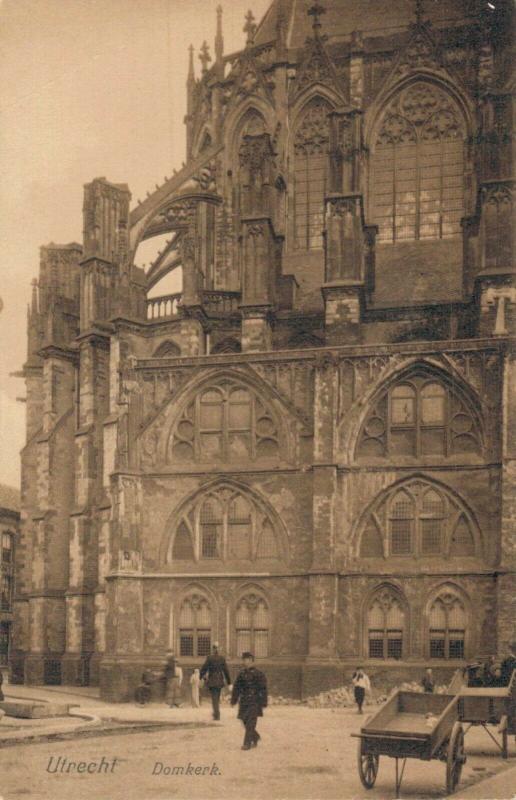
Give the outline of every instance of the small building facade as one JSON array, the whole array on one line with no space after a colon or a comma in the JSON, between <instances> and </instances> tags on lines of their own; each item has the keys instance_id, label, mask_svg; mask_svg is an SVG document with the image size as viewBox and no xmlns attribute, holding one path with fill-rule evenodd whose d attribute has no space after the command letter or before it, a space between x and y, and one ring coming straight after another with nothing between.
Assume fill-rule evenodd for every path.
<instances>
[{"instance_id":1,"label":"small building facade","mask_svg":"<svg viewBox=\"0 0 516 800\"><path fill-rule=\"evenodd\" d=\"M20 520L20 494L18 489L0 483L0 637L0 669L8 666L13 617L14 587L15 568L14 564L17 538L19 534Z\"/></svg>"},{"instance_id":2,"label":"small building facade","mask_svg":"<svg viewBox=\"0 0 516 800\"><path fill-rule=\"evenodd\" d=\"M220 11L212 65L207 45L200 49L201 75L195 78L192 53L187 88L187 161L181 170L132 208L129 187L98 178L84 188L84 243L44 246L29 317L29 349L24 371L27 388L27 442L22 454L22 525L10 666L13 682L100 684L104 699L128 700L144 668L157 666L170 646L186 668L198 666L217 640L231 661L250 648L267 670L273 692L302 696L342 683L360 661L378 686L416 677L430 664L443 680L467 660L503 651L515 637L516 405L516 288L514 277L510 2L401 2L330 0L316 4L274 0L259 26L247 15L243 51L225 56ZM154 238L161 248L147 269L136 266L138 250ZM182 292L160 294L159 286L181 269Z\"/></svg>"}]
</instances>

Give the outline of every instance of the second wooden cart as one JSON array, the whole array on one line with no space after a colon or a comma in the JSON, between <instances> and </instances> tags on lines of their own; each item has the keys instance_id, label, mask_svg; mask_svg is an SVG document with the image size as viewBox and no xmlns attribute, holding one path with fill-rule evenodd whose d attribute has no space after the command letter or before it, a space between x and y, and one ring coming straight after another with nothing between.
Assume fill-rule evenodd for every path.
<instances>
[{"instance_id":1,"label":"second wooden cart","mask_svg":"<svg viewBox=\"0 0 516 800\"><path fill-rule=\"evenodd\" d=\"M445 782L447 794L451 794L457 787L466 757L464 751L464 733L458 718L458 697L451 695L429 694L416 692L398 691L372 716L365 723L358 734L351 735L359 738L358 749L358 769L361 782L367 790L374 786L378 772L380 756L384 755L396 759L396 796L398 799L407 758L426 760L438 759L446 764L446 775Z\"/></svg>"}]
</instances>

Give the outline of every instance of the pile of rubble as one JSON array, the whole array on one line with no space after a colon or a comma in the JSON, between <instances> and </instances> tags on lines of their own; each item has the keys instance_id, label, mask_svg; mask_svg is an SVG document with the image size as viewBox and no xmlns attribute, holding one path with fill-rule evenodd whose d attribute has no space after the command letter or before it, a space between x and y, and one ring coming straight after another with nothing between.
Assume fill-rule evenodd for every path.
<instances>
[{"instance_id":1,"label":"pile of rubble","mask_svg":"<svg viewBox=\"0 0 516 800\"><path fill-rule=\"evenodd\" d=\"M302 700L281 696L268 696L268 706L287 705L305 705L311 708L351 708L356 707L353 688L344 686L322 692ZM393 688L389 694L378 693L373 690L371 695L366 695L365 705L381 705L398 690L423 693L423 688L419 682L402 682L399 686ZM448 690L447 684L434 687L434 693L441 694L446 694ZM221 702L229 704L231 695L228 691L221 695Z\"/></svg>"},{"instance_id":2,"label":"pile of rubble","mask_svg":"<svg viewBox=\"0 0 516 800\"><path fill-rule=\"evenodd\" d=\"M305 702L309 707L316 708L322 708L353 707L355 703L353 690L346 687L341 687L322 692L314 696L309 697Z\"/></svg>"},{"instance_id":3,"label":"pile of rubble","mask_svg":"<svg viewBox=\"0 0 516 800\"><path fill-rule=\"evenodd\" d=\"M378 704L382 704L397 691L406 691L423 693L424 690L421 684L416 681L404 682L391 690L389 694L382 694L377 697L375 702ZM445 685L434 686L434 694L448 694L448 687L445 683Z\"/></svg>"}]
</instances>

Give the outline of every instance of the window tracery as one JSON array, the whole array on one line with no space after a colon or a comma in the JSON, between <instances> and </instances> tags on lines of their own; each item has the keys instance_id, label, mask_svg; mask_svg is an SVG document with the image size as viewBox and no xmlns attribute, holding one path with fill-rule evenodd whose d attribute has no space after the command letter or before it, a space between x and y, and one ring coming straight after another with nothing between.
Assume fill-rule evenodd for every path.
<instances>
[{"instance_id":1,"label":"window tracery","mask_svg":"<svg viewBox=\"0 0 516 800\"><path fill-rule=\"evenodd\" d=\"M429 618L429 654L430 658L447 659L463 659L465 655L465 643L467 628L467 615L463 602L456 593L448 590L439 594L430 607Z\"/></svg>"},{"instance_id":2,"label":"window tracery","mask_svg":"<svg viewBox=\"0 0 516 800\"><path fill-rule=\"evenodd\" d=\"M179 616L179 629L178 633L179 643L179 655L185 657L201 657L209 655L211 651L212 625L211 609L208 600L202 595L195 593L186 597L182 603Z\"/></svg>"},{"instance_id":3,"label":"window tracery","mask_svg":"<svg viewBox=\"0 0 516 800\"><path fill-rule=\"evenodd\" d=\"M264 460L279 457L279 436L278 427L274 416L257 395L244 385L229 379L205 388L188 404L175 427L171 439L170 452L172 461L199 461L203 462L218 461L229 462L249 460Z\"/></svg>"},{"instance_id":4,"label":"window tracery","mask_svg":"<svg viewBox=\"0 0 516 800\"><path fill-rule=\"evenodd\" d=\"M404 651L405 625L405 615L404 604L396 591L389 587L383 587L374 594L367 610L366 624L368 645L368 657L376 659L403 659Z\"/></svg>"},{"instance_id":5,"label":"window tracery","mask_svg":"<svg viewBox=\"0 0 516 800\"><path fill-rule=\"evenodd\" d=\"M309 250L321 248L324 212L324 198L327 180L327 157L329 145L329 122L328 115L332 107L320 97L309 104L296 131L294 138L294 232L295 248Z\"/></svg>"},{"instance_id":6,"label":"window tracery","mask_svg":"<svg viewBox=\"0 0 516 800\"><path fill-rule=\"evenodd\" d=\"M372 164L371 198L374 205L373 219L379 226L378 242L451 238L461 235L460 221L464 211L464 170L463 155L465 127L462 115L452 98L439 88L429 83L419 81L399 92L387 107L376 135Z\"/></svg>"},{"instance_id":7,"label":"window tracery","mask_svg":"<svg viewBox=\"0 0 516 800\"><path fill-rule=\"evenodd\" d=\"M410 557L414 558L475 556L477 549L471 520L457 501L447 492L424 481L414 479L391 491L372 510L362 524L359 551L361 558L384 557Z\"/></svg>"},{"instance_id":8,"label":"window tracery","mask_svg":"<svg viewBox=\"0 0 516 800\"><path fill-rule=\"evenodd\" d=\"M194 504L183 513L177 524L169 550L167 562L186 561L237 561L276 560L282 558L282 548L273 524L267 513L251 498L232 488L224 487L200 496Z\"/></svg>"},{"instance_id":9,"label":"window tracery","mask_svg":"<svg viewBox=\"0 0 516 800\"><path fill-rule=\"evenodd\" d=\"M236 654L240 656L243 652L250 651L258 658L266 658L269 654L269 643L270 621L268 604L262 596L253 592L241 598L237 606L235 620Z\"/></svg>"},{"instance_id":10,"label":"window tracery","mask_svg":"<svg viewBox=\"0 0 516 800\"><path fill-rule=\"evenodd\" d=\"M416 371L386 391L375 404L365 421L360 435L357 453L359 457L383 458L388 456L417 457L425 456L448 457L459 454L481 454L481 441L477 423L472 414L458 394L431 374L423 371Z\"/></svg>"}]
</instances>

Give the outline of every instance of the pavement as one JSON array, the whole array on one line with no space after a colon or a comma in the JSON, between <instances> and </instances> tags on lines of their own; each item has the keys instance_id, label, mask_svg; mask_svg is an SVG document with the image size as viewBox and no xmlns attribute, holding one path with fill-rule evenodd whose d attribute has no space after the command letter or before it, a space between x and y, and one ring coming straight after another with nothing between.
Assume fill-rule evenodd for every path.
<instances>
[{"instance_id":1,"label":"pavement","mask_svg":"<svg viewBox=\"0 0 516 800\"><path fill-rule=\"evenodd\" d=\"M163 704L135 705L102 702L96 688L3 686L6 698L43 700L73 704L73 718L29 720L10 719L0 723L0 800L12 800L24 794L34 800L93 800L168 798L262 800L352 800L394 797L394 760L382 757L376 786L366 793L359 782L356 767L356 742L349 734L358 730L363 719L351 709L311 709L304 706L271 706L259 724L263 739L259 749L245 754L240 751L242 730L233 709L222 706L222 723L211 721L211 707L170 709ZM468 733L466 741L468 759L455 800L511 800L516 797L516 742L510 741L510 758L504 762L483 730L475 728ZM444 798L444 765L437 762L408 761L401 793L401 798ZM88 762L104 757L117 759L118 776L49 774L49 759L61 757ZM219 772L217 777L155 774L155 763L178 765L191 762L195 764L215 763Z\"/></svg>"}]
</instances>

